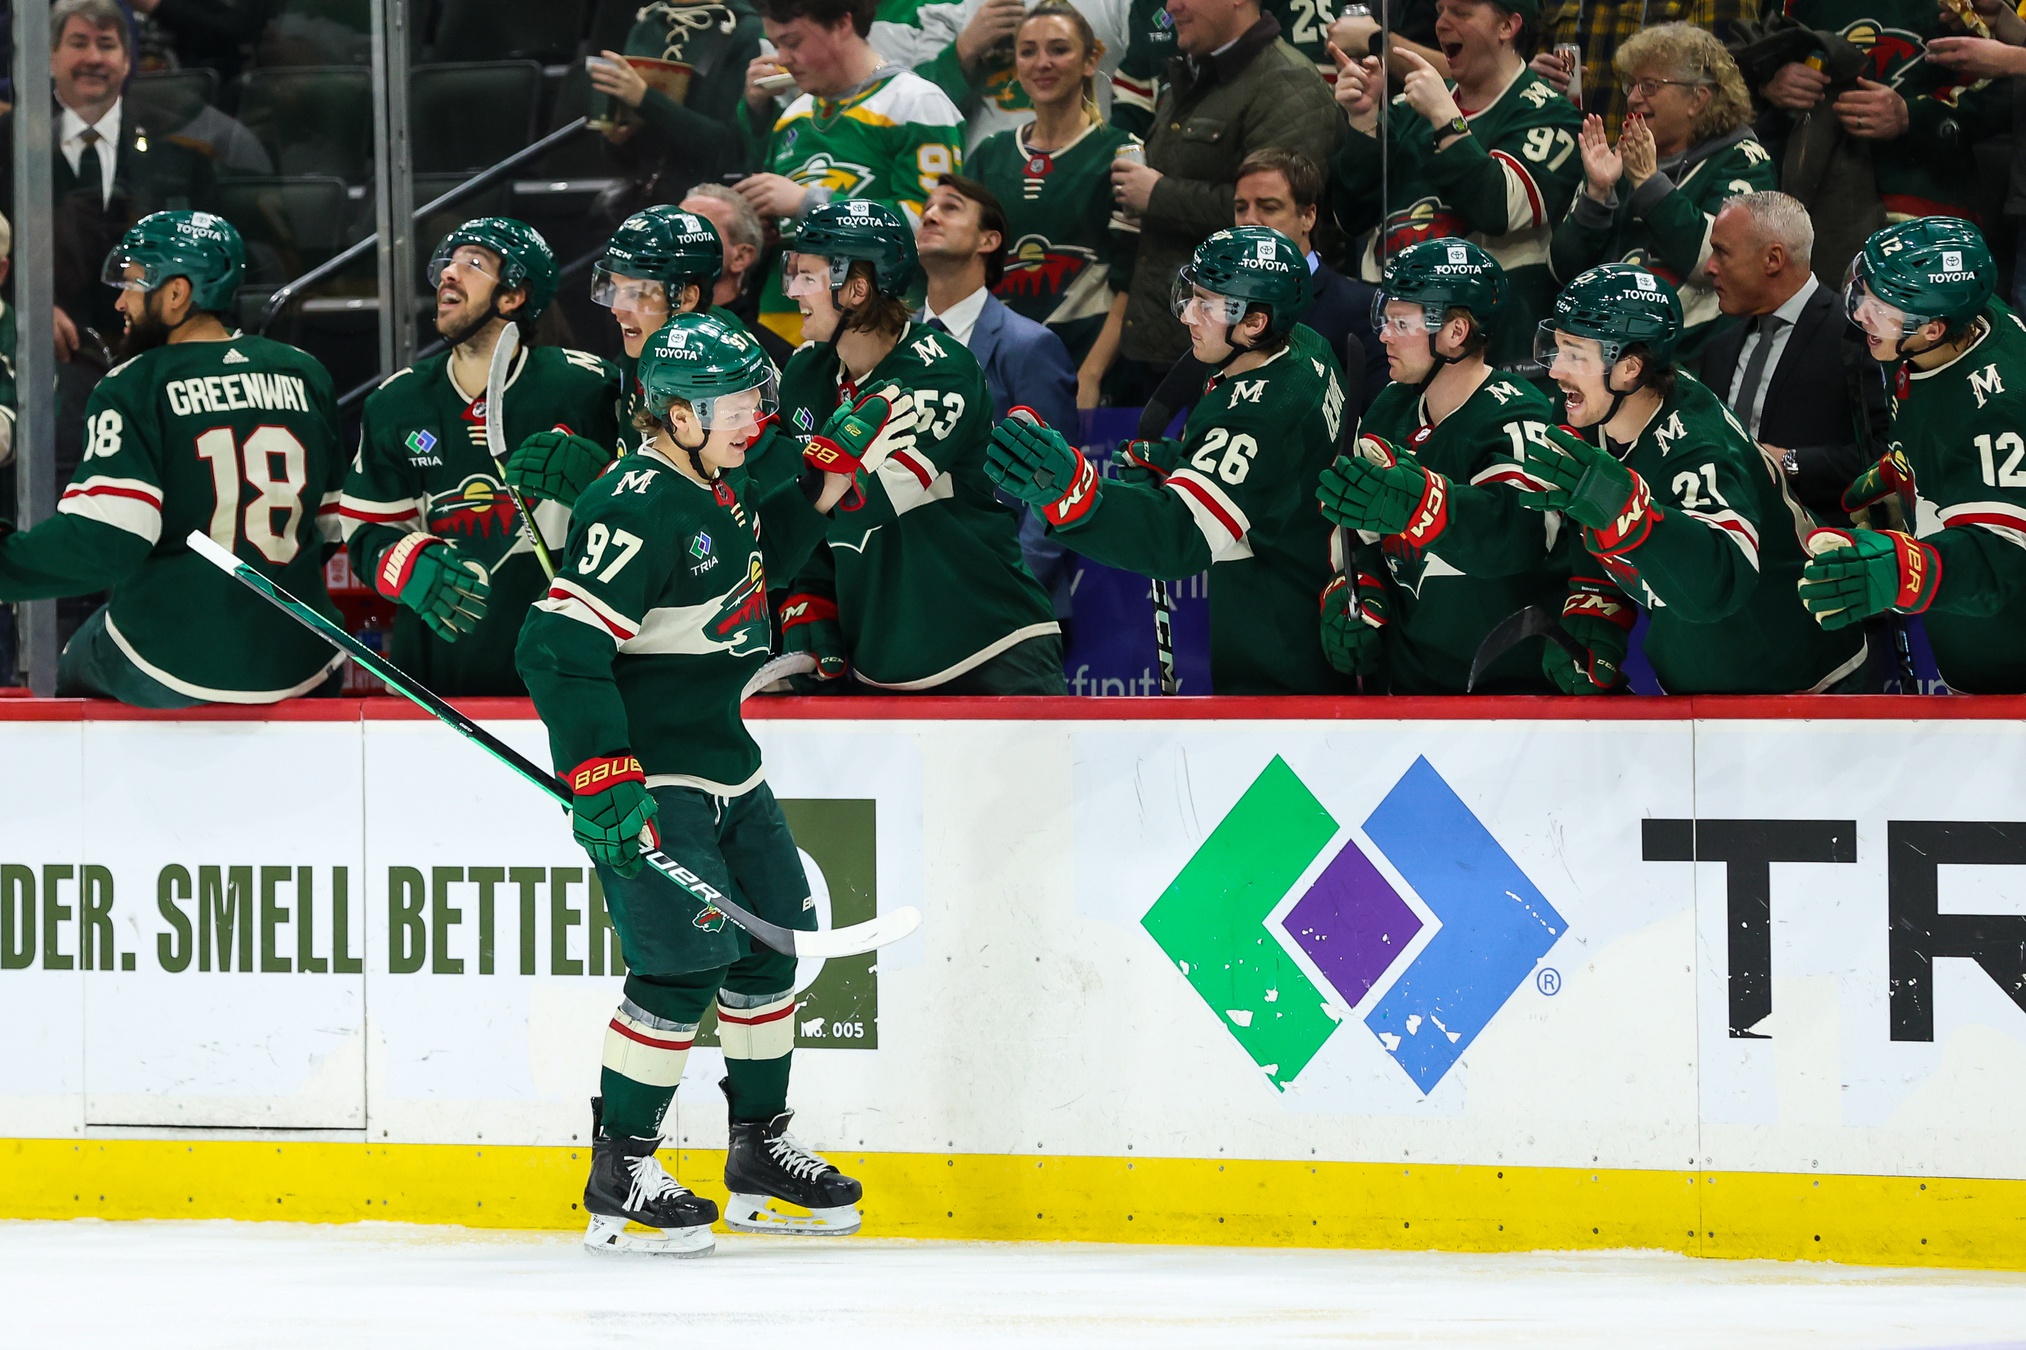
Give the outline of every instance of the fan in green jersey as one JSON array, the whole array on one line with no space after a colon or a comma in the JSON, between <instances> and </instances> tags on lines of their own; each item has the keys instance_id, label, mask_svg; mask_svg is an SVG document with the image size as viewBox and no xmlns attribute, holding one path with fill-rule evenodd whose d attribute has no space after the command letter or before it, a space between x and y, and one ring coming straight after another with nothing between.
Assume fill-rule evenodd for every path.
<instances>
[{"instance_id":1,"label":"fan in green jersey","mask_svg":"<svg viewBox=\"0 0 2026 1350\"><path fill-rule=\"evenodd\" d=\"M0 601L112 592L60 654L57 692L73 696L105 696L148 708L177 708L203 702L266 704L334 685L341 656L191 553L184 541L196 529L335 619L324 590L322 562L336 539L336 492L345 472L329 375L312 357L283 344L239 333L225 325L244 269L244 245L228 220L202 212L172 211L149 214L128 232L105 261L103 279L117 290L128 359L108 372L93 390L86 411L84 457L50 520L0 539Z\"/></svg>"},{"instance_id":2,"label":"fan in green jersey","mask_svg":"<svg viewBox=\"0 0 2026 1350\"><path fill-rule=\"evenodd\" d=\"M2026 693L2026 627L2018 622L2019 598L2026 590L2026 447L2026 325L1993 298L1999 271L1979 231L1959 219L1928 217L1887 227L1871 236L1853 261L1845 303L1878 361L1899 361L1888 453L1855 481L1842 503L1852 511L1897 495L1914 532L1822 530L1809 537L1812 558L1801 582L1802 600L1827 629L1844 629L1879 613L1920 614L1942 674L1953 690L1986 693Z\"/></svg>"},{"instance_id":3,"label":"fan in green jersey","mask_svg":"<svg viewBox=\"0 0 2026 1350\"><path fill-rule=\"evenodd\" d=\"M1488 253L1468 241L1449 239L1412 243L1392 258L1375 307L1375 326L1386 349L1391 379L1363 420L1357 455L1342 457L1322 472L1317 492L1325 518L1359 536L1354 568L1332 580L1323 597L1323 646L1339 671L1375 675L1384 663L1392 693L1466 693L1473 656L1488 633L1507 616L1530 605L1559 602L1560 577L1549 561L1561 520L1524 510L1519 448L1526 438L1544 434L1554 415L1549 400L1531 385L1493 372L1484 353L1510 292L1502 269ZM1550 692L1533 653L1513 652L1481 674L1476 687L1486 692Z\"/></svg>"},{"instance_id":4,"label":"fan in green jersey","mask_svg":"<svg viewBox=\"0 0 2026 1350\"><path fill-rule=\"evenodd\" d=\"M487 423L499 418L509 446L544 432L582 435L594 445L613 446L617 437L619 377L609 363L587 353L527 343L534 326L555 296L559 270L545 240L521 221L489 216L459 226L439 245L428 272L436 291L436 328L450 349L392 374L365 402L358 455L345 487L342 509L354 571L399 604L389 654L401 667L444 695L520 694L512 648L527 606L541 594L545 580L526 532L531 524L551 546L567 529L567 509L548 501L531 508L532 521L523 523L488 447ZM494 348L510 323L524 340L507 373L499 408L486 395Z\"/></svg>"},{"instance_id":5,"label":"fan in green jersey","mask_svg":"<svg viewBox=\"0 0 2026 1350\"><path fill-rule=\"evenodd\" d=\"M725 1173L728 1224L736 1229L841 1234L857 1230L860 1186L786 1135L796 960L755 944L717 909L642 866L642 847L661 847L711 885L771 922L807 932L816 920L796 846L740 713L741 690L769 655L768 570L791 571L822 538L823 512L845 492L849 477L812 471L763 493L739 470L776 407L775 373L754 337L708 314L682 314L652 335L641 356L639 425L651 442L588 488L576 506L563 566L522 626L516 658L572 792L573 833L596 865L629 972L606 1037L585 1201L590 1249L682 1255L710 1250L717 1206L682 1187L655 1159L661 1125L701 1019L716 1004L732 1124ZM783 1216L768 1207L777 1200L809 1209L808 1216ZM661 1230L658 1238L628 1235L628 1221Z\"/></svg>"},{"instance_id":6,"label":"fan in green jersey","mask_svg":"<svg viewBox=\"0 0 2026 1350\"><path fill-rule=\"evenodd\" d=\"M1331 575L1329 525L1314 508L1315 485L1341 437L1345 396L1335 355L1320 337L1296 321L1311 295L1306 260L1292 240L1266 227L1242 227L1216 232L1198 248L1176 284L1175 303L1197 359L1214 368L1185 425L1181 443L1134 444L1144 471L1176 466L1158 482L1105 481L1056 429L1011 416L994 431L986 468L993 481L1038 509L1067 546L1096 560L1158 579L1179 579L1210 569L1211 682L1221 694L1340 692L1352 686L1326 660L1315 626L1316 599Z\"/></svg>"},{"instance_id":7,"label":"fan in green jersey","mask_svg":"<svg viewBox=\"0 0 2026 1350\"><path fill-rule=\"evenodd\" d=\"M1551 645L1544 659L1548 675L1568 693L1607 692L1622 686L1621 664L1638 605L1650 615L1644 651L1668 693L1792 693L1857 688L1866 650L1860 629L1827 632L1809 618L1797 595L1807 517L1787 493L1785 477L1712 392L1672 364L1683 321L1676 292L1652 273L1626 264L1604 264L1576 277L1539 330L1539 351L1563 395L1563 426L1527 435L1520 447L1530 507L1559 513L1584 528L1563 614L1591 655L1581 664Z\"/></svg>"}]
</instances>

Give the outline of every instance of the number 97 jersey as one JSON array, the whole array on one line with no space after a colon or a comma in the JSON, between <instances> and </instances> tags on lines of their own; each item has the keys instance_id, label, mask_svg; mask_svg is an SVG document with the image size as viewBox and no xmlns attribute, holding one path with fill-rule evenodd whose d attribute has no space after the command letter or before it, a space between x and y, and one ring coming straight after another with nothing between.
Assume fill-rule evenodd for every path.
<instances>
[{"instance_id":1,"label":"number 97 jersey","mask_svg":"<svg viewBox=\"0 0 2026 1350\"><path fill-rule=\"evenodd\" d=\"M337 495L346 466L337 449L336 412L329 375L315 359L292 347L256 336L160 346L111 370L95 389L88 405L84 457L57 505L58 513L76 518L79 542L105 552L132 550L134 537L150 546L139 566L112 585L107 620L111 639L141 671L181 694L212 702L268 703L313 690L341 660L331 647L188 549L184 539L199 530L334 619L322 574L325 545L337 543Z\"/></svg>"}]
</instances>

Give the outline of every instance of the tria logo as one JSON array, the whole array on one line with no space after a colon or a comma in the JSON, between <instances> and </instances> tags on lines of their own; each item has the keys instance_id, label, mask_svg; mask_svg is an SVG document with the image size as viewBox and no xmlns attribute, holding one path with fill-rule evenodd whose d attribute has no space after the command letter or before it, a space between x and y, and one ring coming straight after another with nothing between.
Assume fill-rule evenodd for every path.
<instances>
[{"instance_id":1,"label":"tria logo","mask_svg":"<svg viewBox=\"0 0 2026 1350\"><path fill-rule=\"evenodd\" d=\"M1425 758L1417 759L1355 831L1344 829L1281 757L1273 758L1144 916L1141 924L1277 1089L1293 1083L1346 1018L1356 1017L1424 1094L1432 1093L1567 930L1560 914Z\"/></svg>"}]
</instances>

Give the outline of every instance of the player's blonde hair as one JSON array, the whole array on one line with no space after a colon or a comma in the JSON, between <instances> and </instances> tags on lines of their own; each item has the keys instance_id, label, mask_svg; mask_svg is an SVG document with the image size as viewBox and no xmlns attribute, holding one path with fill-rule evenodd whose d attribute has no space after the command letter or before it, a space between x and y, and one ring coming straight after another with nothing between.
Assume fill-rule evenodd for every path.
<instances>
[{"instance_id":1,"label":"player's blonde hair","mask_svg":"<svg viewBox=\"0 0 2026 1350\"><path fill-rule=\"evenodd\" d=\"M1618 47L1612 61L1619 78L1630 79L1641 69L1663 71L1667 78L1709 86L1713 95L1696 118L1691 130L1691 143L1701 143L1749 124L1753 120L1750 96L1736 62L1720 40L1707 30L1684 23L1667 23L1640 30Z\"/></svg>"}]
</instances>

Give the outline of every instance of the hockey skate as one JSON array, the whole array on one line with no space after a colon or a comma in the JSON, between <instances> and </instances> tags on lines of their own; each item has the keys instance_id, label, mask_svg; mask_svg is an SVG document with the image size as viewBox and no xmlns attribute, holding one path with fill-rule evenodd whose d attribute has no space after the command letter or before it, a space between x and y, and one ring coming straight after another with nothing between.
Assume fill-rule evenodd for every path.
<instances>
[{"instance_id":1,"label":"hockey skate","mask_svg":"<svg viewBox=\"0 0 2026 1350\"><path fill-rule=\"evenodd\" d=\"M727 1227L739 1232L842 1237L857 1232L863 1220L856 1206L862 1195L861 1184L797 1142L786 1130L793 1113L786 1110L768 1121L730 1121L724 1181L730 1194L724 1216ZM778 1203L808 1211L799 1215L772 1207Z\"/></svg>"},{"instance_id":2,"label":"hockey skate","mask_svg":"<svg viewBox=\"0 0 2026 1350\"><path fill-rule=\"evenodd\" d=\"M715 1203L686 1189L664 1169L655 1155L659 1139L609 1136L603 1131L599 1099L594 1099L593 1162L582 1201L590 1218L583 1244L593 1252L686 1257L708 1255L715 1245L710 1226L719 1215ZM658 1237L626 1232L629 1222L660 1231Z\"/></svg>"}]
</instances>

